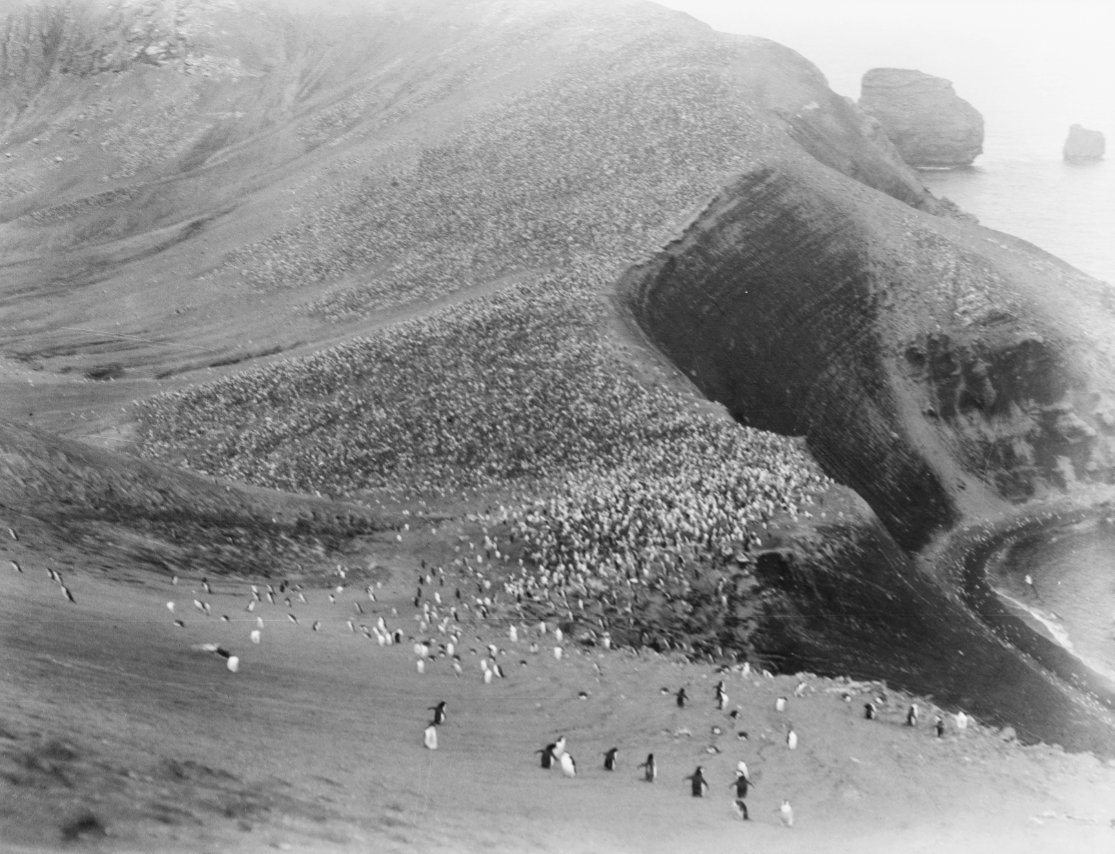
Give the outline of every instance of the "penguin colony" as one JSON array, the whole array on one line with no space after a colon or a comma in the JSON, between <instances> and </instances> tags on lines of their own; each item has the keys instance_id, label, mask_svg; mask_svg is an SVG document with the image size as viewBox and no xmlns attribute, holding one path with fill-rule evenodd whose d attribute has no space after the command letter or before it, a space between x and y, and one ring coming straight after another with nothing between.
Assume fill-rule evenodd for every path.
<instances>
[{"instance_id":1,"label":"penguin colony","mask_svg":"<svg viewBox=\"0 0 1115 854\"><path fill-rule=\"evenodd\" d=\"M425 672L426 661L451 660L453 672L459 677L465 675L458 649L464 632L461 618L467 612L484 620L495 605L491 581L477 581L475 597L464 596L460 587L455 590L451 605L447 605L438 589L428 598L425 585L446 586L444 569L420 573L414 602L418 636L411 636L419 675ZM243 614L253 614L260 603L280 610L292 624L299 625L291 592L300 604L308 604L307 593L301 586L284 581L278 584L248 584ZM349 631L383 647L401 645L407 636L402 628L389 628L385 616L380 614L371 626L348 619L343 620ZM542 769L560 769L566 779L576 779L578 768L564 735L536 751ZM729 788L733 790L732 807L739 819L750 820L746 799L753 782L746 761L739 759ZM335 607L344 593L356 594L351 610L358 618L366 615L365 607L373 608L378 599L371 584L361 590L339 582L326 596L330 605ZM441 700L426 709L433 714L423 730L422 741L426 750L435 751L439 748L438 730L447 720L448 702ZM507 652L490 643L479 663L485 685L507 676L497 658ZM213 584L204 576L194 591L193 609L205 621L215 618L211 602L200 597L213 595ZM239 673L241 658L222 645L207 643L197 647L223 661L228 672ZM705 797L711 789L703 767L699 764L691 774L677 779L689 782L691 797ZM558 643L553 648L554 658L561 661L565 638L561 629L541 622L535 627L539 640L549 634ZM635 766L646 783L657 782L659 769L654 753L648 753L644 761ZM692 701L684 685L675 691L663 687L661 693L671 695L679 715ZM887 706L886 696L877 695L863 705L866 720L879 721L879 708ZM723 678L713 688L713 700L716 710L725 713L730 702ZM620 768L620 747L612 747L603 753L603 770L613 773ZM254 616L254 626L245 638L255 647L263 644L264 617ZM794 815L790 801L784 798L775 811L784 827L793 827ZM46 568L48 580L57 585L70 603L77 603L58 570ZM798 733L787 720L784 738L787 750L798 748ZM904 725L918 727L918 707L915 702L906 709ZM971 718L961 710L955 714L955 731L965 731ZM946 728L944 716L937 714L932 728L938 738L945 736ZM514 645L525 632L512 624L506 635ZM790 700L782 695L775 700L775 711L786 712ZM804 696L810 685L801 680L792 694L796 699ZM735 668L744 678L752 676L749 663ZM14 573L24 574L24 567L15 559L9 561ZM165 604L170 615L177 615L177 603L172 599ZM321 632L326 624L314 619L309 631ZM739 721L740 708L727 712L728 720ZM539 641L529 641L531 654L540 652ZM172 624L180 629L186 626L184 619L173 619ZM339 566L336 573L343 582L347 571ZM722 735L722 728L714 725L712 736ZM749 735L741 730L736 737L745 742ZM177 588L181 579L175 575L170 583ZM720 749L710 744L708 753L720 753ZM763 670L763 678L774 678L770 672ZM610 649L610 637L600 645ZM398 617L397 609L390 608L391 617ZM844 701L851 701L851 695L845 692ZM227 613L219 619L230 623ZM581 699L588 699L588 693L581 691Z\"/></svg>"}]
</instances>

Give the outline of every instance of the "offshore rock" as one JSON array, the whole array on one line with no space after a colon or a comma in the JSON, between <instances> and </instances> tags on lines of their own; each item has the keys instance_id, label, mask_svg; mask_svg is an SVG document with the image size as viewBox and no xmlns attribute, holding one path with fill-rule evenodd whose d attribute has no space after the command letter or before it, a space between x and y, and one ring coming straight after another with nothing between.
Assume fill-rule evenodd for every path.
<instances>
[{"instance_id":1,"label":"offshore rock","mask_svg":"<svg viewBox=\"0 0 1115 854\"><path fill-rule=\"evenodd\" d=\"M1105 152L1105 138L1104 133L1086 128L1079 124L1072 124L1063 147L1063 159L1068 162L1101 160Z\"/></svg>"},{"instance_id":2,"label":"offshore rock","mask_svg":"<svg viewBox=\"0 0 1115 854\"><path fill-rule=\"evenodd\" d=\"M950 81L910 69L879 68L870 70L864 75L859 106L878 121L883 131L909 165L924 168L949 168L970 165L982 151L984 129L982 116L971 104L957 96Z\"/></svg>"}]
</instances>

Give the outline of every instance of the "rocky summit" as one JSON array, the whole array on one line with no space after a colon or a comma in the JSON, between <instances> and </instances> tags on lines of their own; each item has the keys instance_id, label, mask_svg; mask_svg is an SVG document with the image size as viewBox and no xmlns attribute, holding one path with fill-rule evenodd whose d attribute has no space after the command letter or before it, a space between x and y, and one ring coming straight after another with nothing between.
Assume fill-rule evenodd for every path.
<instances>
[{"instance_id":1,"label":"rocky summit","mask_svg":"<svg viewBox=\"0 0 1115 854\"><path fill-rule=\"evenodd\" d=\"M956 94L950 81L912 69L876 68L869 71L863 76L859 106L877 120L886 136L897 148L907 163L914 167L933 168L948 168L970 165L982 151L983 137L983 119L977 109Z\"/></svg>"}]
</instances>

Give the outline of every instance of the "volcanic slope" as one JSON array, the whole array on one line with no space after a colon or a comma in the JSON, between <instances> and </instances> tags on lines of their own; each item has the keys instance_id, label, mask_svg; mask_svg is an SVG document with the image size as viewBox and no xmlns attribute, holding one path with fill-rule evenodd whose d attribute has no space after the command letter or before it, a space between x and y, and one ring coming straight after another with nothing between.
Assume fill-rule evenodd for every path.
<instances>
[{"instance_id":1,"label":"volcanic slope","mask_svg":"<svg viewBox=\"0 0 1115 854\"><path fill-rule=\"evenodd\" d=\"M1 365L3 417L66 437L9 428L14 465L4 508L14 532L5 601L6 686L20 704L4 734L5 826L21 845L108 834L125 848L219 844L354 847L369 840L403 849L676 849L690 832L708 848L740 830L667 789L653 797L663 821L648 825L643 790L608 777L619 811L593 789L591 752L581 779L536 798L530 752L565 730L589 749L657 750L678 780L702 761L728 784L734 719L719 713L644 719L662 687L714 679L713 668L602 648L604 643L761 661L756 632L770 599L756 575L756 555L826 498L855 529L873 518L830 481L799 441L735 424L629 328L614 283L684 230L732 180L770 165L892 195L909 215L931 223L943 209L803 58L766 40L719 35L688 18L644 3L376 3L308 13L304 6L181 1L34 6L5 23L0 242L4 255L5 360ZM1083 848L1101 841L1110 773L1093 758L1019 746L987 725L927 743L947 755L928 760L898 724L909 697L880 686L804 680L809 698L792 712L804 740L845 727L865 750L845 757L838 738L810 752L780 753L787 723L769 708L795 681L732 673L752 763L766 764L755 822L771 848L814 848L838 835L883 849L909 829L922 838L1036 840L1046 848L1068 830ZM447 697L473 728L434 753L417 748L427 705ZM771 787L824 819L816 832L778 837ZM861 724L854 701L885 691L885 728ZM539 620L567 631L566 658L543 658ZM886 787L847 782L848 767L875 762ZM922 821L923 786L950 792L933 819ZM486 685L478 671L489 641L505 677ZM26 471L47 479L37 503L20 498ZM379 617L403 638L380 648ZM345 495L352 505L276 492ZM62 569L72 604L45 569ZM510 620L529 641L504 642ZM245 638L262 617L260 648ZM1088 709L1090 734L1106 724ZM150 480L171 498L145 495Z\"/></svg>"}]
</instances>

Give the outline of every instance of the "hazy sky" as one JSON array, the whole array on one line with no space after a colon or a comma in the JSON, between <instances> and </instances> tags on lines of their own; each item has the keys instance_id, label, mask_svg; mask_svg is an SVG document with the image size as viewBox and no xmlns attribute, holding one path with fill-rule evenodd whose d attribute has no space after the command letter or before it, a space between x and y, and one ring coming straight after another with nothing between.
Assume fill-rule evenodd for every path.
<instances>
[{"instance_id":1,"label":"hazy sky","mask_svg":"<svg viewBox=\"0 0 1115 854\"><path fill-rule=\"evenodd\" d=\"M659 0L663 5L684 10L720 30L764 36L798 50L822 69L835 91L858 98L861 74L871 67L911 67L952 80L958 93L978 107L989 121L989 144L995 145L995 133L1036 134L1062 141L1069 123L1078 122L1105 131L1111 141L1115 133L1115 0L888 0L846 0L823 2L812 0Z\"/></svg>"}]
</instances>

